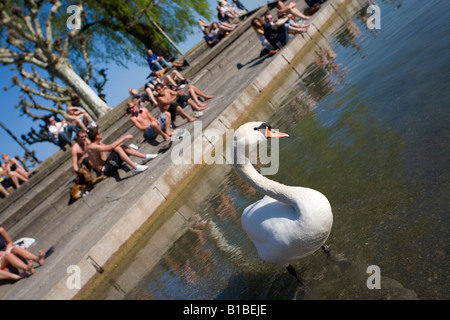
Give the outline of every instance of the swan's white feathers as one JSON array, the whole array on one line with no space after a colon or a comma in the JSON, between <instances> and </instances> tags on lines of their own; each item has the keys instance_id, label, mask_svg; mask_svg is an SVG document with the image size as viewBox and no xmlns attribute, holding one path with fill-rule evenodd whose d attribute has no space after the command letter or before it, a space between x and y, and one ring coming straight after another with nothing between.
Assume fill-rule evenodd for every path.
<instances>
[{"instance_id":1,"label":"swan's white feathers","mask_svg":"<svg viewBox=\"0 0 450 320\"><path fill-rule=\"evenodd\" d=\"M329 204L324 206L317 202L318 206L312 208L309 203L304 204L299 204L299 210L294 207L276 200L266 195L264 198L248 206L244 211L241 220L242 226L257 249L258 253L263 260L267 262L284 266L296 262L300 259L310 255L322 246L327 238L331 229L332 220L326 215L320 214L329 209ZM312 189L292 187L302 192L303 197L309 195L309 199L319 198L323 200L323 195Z\"/></svg>"},{"instance_id":2,"label":"swan's white feathers","mask_svg":"<svg viewBox=\"0 0 450 320\"><path fill-rule=\"evenodd\" d=\"M321 193L315 190L307 188L286 186L266 178L257 172L245 156L241 154L239 150L245 150L245 145L250 144L250 149L266 138L260 131L254 129L266 125L261 122L244 123L236 132L231 152L238 151L234 159L238 159L242 162L235 162L234 167L240 177L260 192L266 195L264 198L250 205L244 210L241 220L243 228L256 247L259 255L266 262L285 266L295 262L313 253L323 245L330 234L333 220L331 208L327 198Z\"/></svg>"}]
</instances>

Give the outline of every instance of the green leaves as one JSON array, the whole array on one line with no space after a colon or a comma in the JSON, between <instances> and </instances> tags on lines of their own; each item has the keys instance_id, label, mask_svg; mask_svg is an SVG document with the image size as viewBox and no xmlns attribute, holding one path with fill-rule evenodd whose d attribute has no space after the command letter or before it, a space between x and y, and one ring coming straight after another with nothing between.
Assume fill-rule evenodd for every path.
<instances>
[{"instance_id":1,"label":"green leaves","mask_svg":"<svg viewBox=\"0 0 450 320\"><path fill-rule=\"evenodd\" d=\"M135 62L142 63L142 58L147 49L151 48L159 54L168 57L176 53L167 40L158 30L152 21L159 25L164 31L175 43L182 41L192 32L197 20L201 16L207 19L211 17L212 13L207 0L183 1L185 0L161 1L135 0L129 1L101 0L87 0L85 8L87 14L85 23L87 27L83 32L102 37L101 43L105 46L103 55L96 51L96 56L114 60L120 64L125 60L133 59Z\"/></svg>"}]
</instances>

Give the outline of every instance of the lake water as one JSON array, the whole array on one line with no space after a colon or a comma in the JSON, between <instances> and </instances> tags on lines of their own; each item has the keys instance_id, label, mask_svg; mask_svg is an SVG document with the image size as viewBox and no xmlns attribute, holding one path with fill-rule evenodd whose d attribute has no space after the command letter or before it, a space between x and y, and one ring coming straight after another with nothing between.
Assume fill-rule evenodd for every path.
<instances>
[{"instance_id":1,"label":"lake water","mask_svg":"<svg viewBox=\"0 0 450 320\"><path fill-rule=\"evenodd\" d=\"M381 11L381 30L368 30L365 20L367 5L353 11L353 16L334 30L328 38L328 45L312 49L316 58L286 90L276 113L269 119L262 119L291 136L280 141L280 169L271 179L290 185L310 187L325 193L332 206L335 221L328 242L332 250L330 259L320 250L294 266L305 284L301 287L286 270L263 262L241 228L240 217L244 208L263 197L243 183L229 166L208 166L202 176L207 178L193 182L205 193L203 199L191 205L190 219L180 230L174 243L167 244L163 251L155 252L155 243L146 238L130 261L136 261L129 267L119 266L116 274L95 297L107 299L110 291L125 299L449 299L449 261L450 153L450 26L450 1L378 1ZM369 265L378 266L381 274L381 289L368 290L367 281L370 275L367 271ZM186 191L186 206L192 200ZM132 286L124 289L126 281Z\"/></svg>"}]
</instances>

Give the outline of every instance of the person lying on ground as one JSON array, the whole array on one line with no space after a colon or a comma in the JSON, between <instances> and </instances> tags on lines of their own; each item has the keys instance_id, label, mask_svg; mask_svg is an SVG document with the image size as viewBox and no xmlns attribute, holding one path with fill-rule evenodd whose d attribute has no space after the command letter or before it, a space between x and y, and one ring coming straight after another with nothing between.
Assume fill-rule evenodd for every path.
<instances>
[{"instance_id":1,"label":"person lying on ground","mask_svg":"<svg viewBox=\"0 0 450 320\"><path fill-rule=\"evenodd\" d=\"M123 162L127 163L131 167L132 167L135 174L142 172L148 169L148 166L138 164L130 159L130 156L138 157L142 159L142 164L144 164L150 160L155 158L158 154L144 154L124 144L125 141L134 138L131 134L126 135L107 145L103 143L102 138L103 138L101 130L97 127L91 127L88 132L88 136L91 143L88 145L87 150L88 156L92 164L93 169L100 175L104 175L109 177L115 175ZM106 155L108 151L110 155Z\"/></svg>"}]
</instances>

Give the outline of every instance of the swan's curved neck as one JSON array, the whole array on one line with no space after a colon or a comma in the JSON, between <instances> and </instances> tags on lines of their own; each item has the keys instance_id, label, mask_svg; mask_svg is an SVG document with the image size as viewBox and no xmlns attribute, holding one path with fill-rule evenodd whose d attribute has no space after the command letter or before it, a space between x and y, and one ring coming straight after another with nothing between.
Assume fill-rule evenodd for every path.
<instances>
[{"instance_id":1,"label":"swan's curved neck","mask_svg":"<svg viewBox=\"0 0 450 320\"><path fill-rule=\"evenodd\" d=\"M275 181L269 179L259 173L250 162L248 158L245 158L245 161L241 164L236 162L233 164L236 171L242 179L246 181L250 185L258 191L279 201L292 206L296 206L296 200L291 197L292 192L292 187L281 184Z\"/></svg>"}]
</instances>

